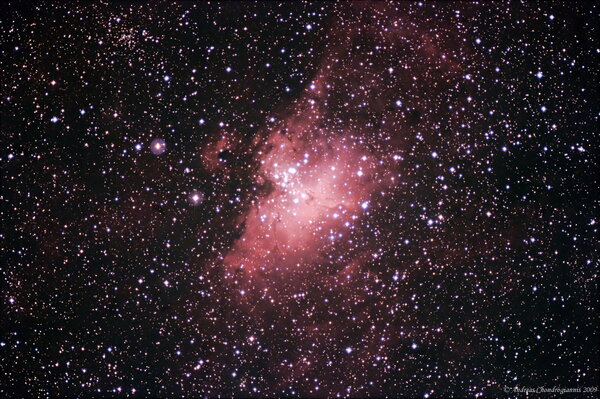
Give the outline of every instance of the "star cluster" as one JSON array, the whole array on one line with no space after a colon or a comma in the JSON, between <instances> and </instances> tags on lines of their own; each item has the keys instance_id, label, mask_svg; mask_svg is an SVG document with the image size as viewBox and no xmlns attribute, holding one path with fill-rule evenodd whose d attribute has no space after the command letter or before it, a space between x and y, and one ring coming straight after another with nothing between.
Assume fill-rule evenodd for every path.
<instances>
[{"instance_id":1,"label":"star cluster","mask_svg":"<svg viewBox=\"0 0 600 399\"><path fill-rule=\"evenodd\" d=\"M0 15L1 193L0 393L4 396L271 397L504 397L522 388L573 389L566 396L596 396L598 384L598 137L598 5L585 2L247 2L140 3L17 3L3 5Z\"/></svg>"}]
</instances>

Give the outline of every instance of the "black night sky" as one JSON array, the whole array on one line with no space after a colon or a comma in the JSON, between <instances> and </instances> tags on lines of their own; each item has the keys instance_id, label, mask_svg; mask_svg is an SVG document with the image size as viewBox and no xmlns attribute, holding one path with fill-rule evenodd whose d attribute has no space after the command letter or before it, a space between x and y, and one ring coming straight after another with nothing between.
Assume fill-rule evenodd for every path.
<instances>
[{"instance_id":1,"label":"black night sky","mask_svg":"<svg viewBox=\"0 0 600 399\"><path fill-rule=\"evenodd\" d=\"M1 166L0 299L0 393L2 397L437 397L514 397L532 388L539 397L597 397L599 369L598 298L599 235L598 101L598 5L591 2L158 2L43 2L5 2L0 9L0 162Z\"/></svg>"}]
</instances>

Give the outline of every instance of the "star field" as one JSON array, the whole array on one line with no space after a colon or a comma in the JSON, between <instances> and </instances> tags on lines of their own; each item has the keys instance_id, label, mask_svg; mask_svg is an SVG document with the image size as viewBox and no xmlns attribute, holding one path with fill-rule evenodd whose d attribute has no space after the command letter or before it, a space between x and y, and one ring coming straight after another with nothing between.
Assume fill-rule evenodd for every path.
<instances>
[{"instance_id":1,"label":"star field","mask_svg":"<svg viewBox=\"0 0 600 399\"><path fill-rule=\"evenodd\" d=\"M599 367L598 302L598 114L598 6L590 2L245 2L113 3L8 3L0 12L1 200L0 394L4 397L509 397L521 388L572 389L560 397L597 397Z\"/></svg>"}]
</instances>

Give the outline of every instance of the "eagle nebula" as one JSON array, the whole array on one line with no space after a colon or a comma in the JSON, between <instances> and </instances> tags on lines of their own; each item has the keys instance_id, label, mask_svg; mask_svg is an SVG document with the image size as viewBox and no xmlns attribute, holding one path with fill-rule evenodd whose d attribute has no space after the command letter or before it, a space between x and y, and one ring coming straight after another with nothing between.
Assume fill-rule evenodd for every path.
<instances>
[{"instance_id":1,"label":"eagle nebula","mask_svg":"<svg viewBox=\"0 0 600 399\"><path fill-rule=\"evenodd\" d=\"M598 128L598 6L584 1L563 3L358 1L354 2L213 2L60 4L8 2L0 13L2 178L0 368L2 397L494 397L534 396L597 397L599 366L597 313L598 309Z\"/></svg>"}]
</instances>

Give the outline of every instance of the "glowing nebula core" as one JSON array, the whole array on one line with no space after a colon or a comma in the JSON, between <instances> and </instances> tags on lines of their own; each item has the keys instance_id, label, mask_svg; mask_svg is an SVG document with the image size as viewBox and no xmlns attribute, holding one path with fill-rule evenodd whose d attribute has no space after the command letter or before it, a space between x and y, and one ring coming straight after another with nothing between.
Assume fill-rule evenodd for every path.
<instances>
[{"instance_id":1,"label":"glowing nebula core","mask_svg":"<svg viewBox=\"0 0 600 399\"><path fill-rule=\"evenodd\" d=\"M246 219L245 232L234 251L225 261L232 266L239 266L250 272L275 267L283 272L299 263L306 263L318 255L318 248L325 245L324 240L334 240L344 236L347 229L364 211L362 204L367 202L371 191L375 185L371 179L372 167L369 163L370 157L338 143L331 144L324 139L320 139L320 144L315 146L316 139L312 138L310 147L303 138L289 139L276 132L269 142L273 149L261 159L260 178L272 188L271 192L257 203Z\"/></svg>"},{"instance_id":2,"label":"glowing nebula core","mask_svg":"<svg viewBox=\"0 0 600 399\"><path fill-rule=\"evenodd\" d=\"M352 259L341 261L331 256L338 242L346 243L357 222L370 211L371 197L374 191L392 182L389 165L399 159L390 153L383 154L371 151L360 139L352 135L351 127L331 127L321 122L327 111L314 99L321 94L314 88L321 87L322 75L306 88L305 94L296 102L295 111L268 129L265 140L259 144L255 160L259 167L255 175L256 184L266 189L266 194L260 197L243 217L243 233L224 259L226 277L237 276L236 285L247 287L246 292L254 288L284 291L283 287L303 281L305 285L318 284L320 277L334 276L352 264ZM313 282L306 282L310 276Z\"/></svg>"},{"instance_id":3,"label":"glowing nebula core","mask_svg":"<svg viewBox=\"0 0 600 399\"><path fill-rule=\"evenodd\" d=\"M163 154L166 150L166 143L163 139L159 138L157 138L151 141L150 148L151 152L156 155L160 155Z\"/></svg>"}]
</instances>

